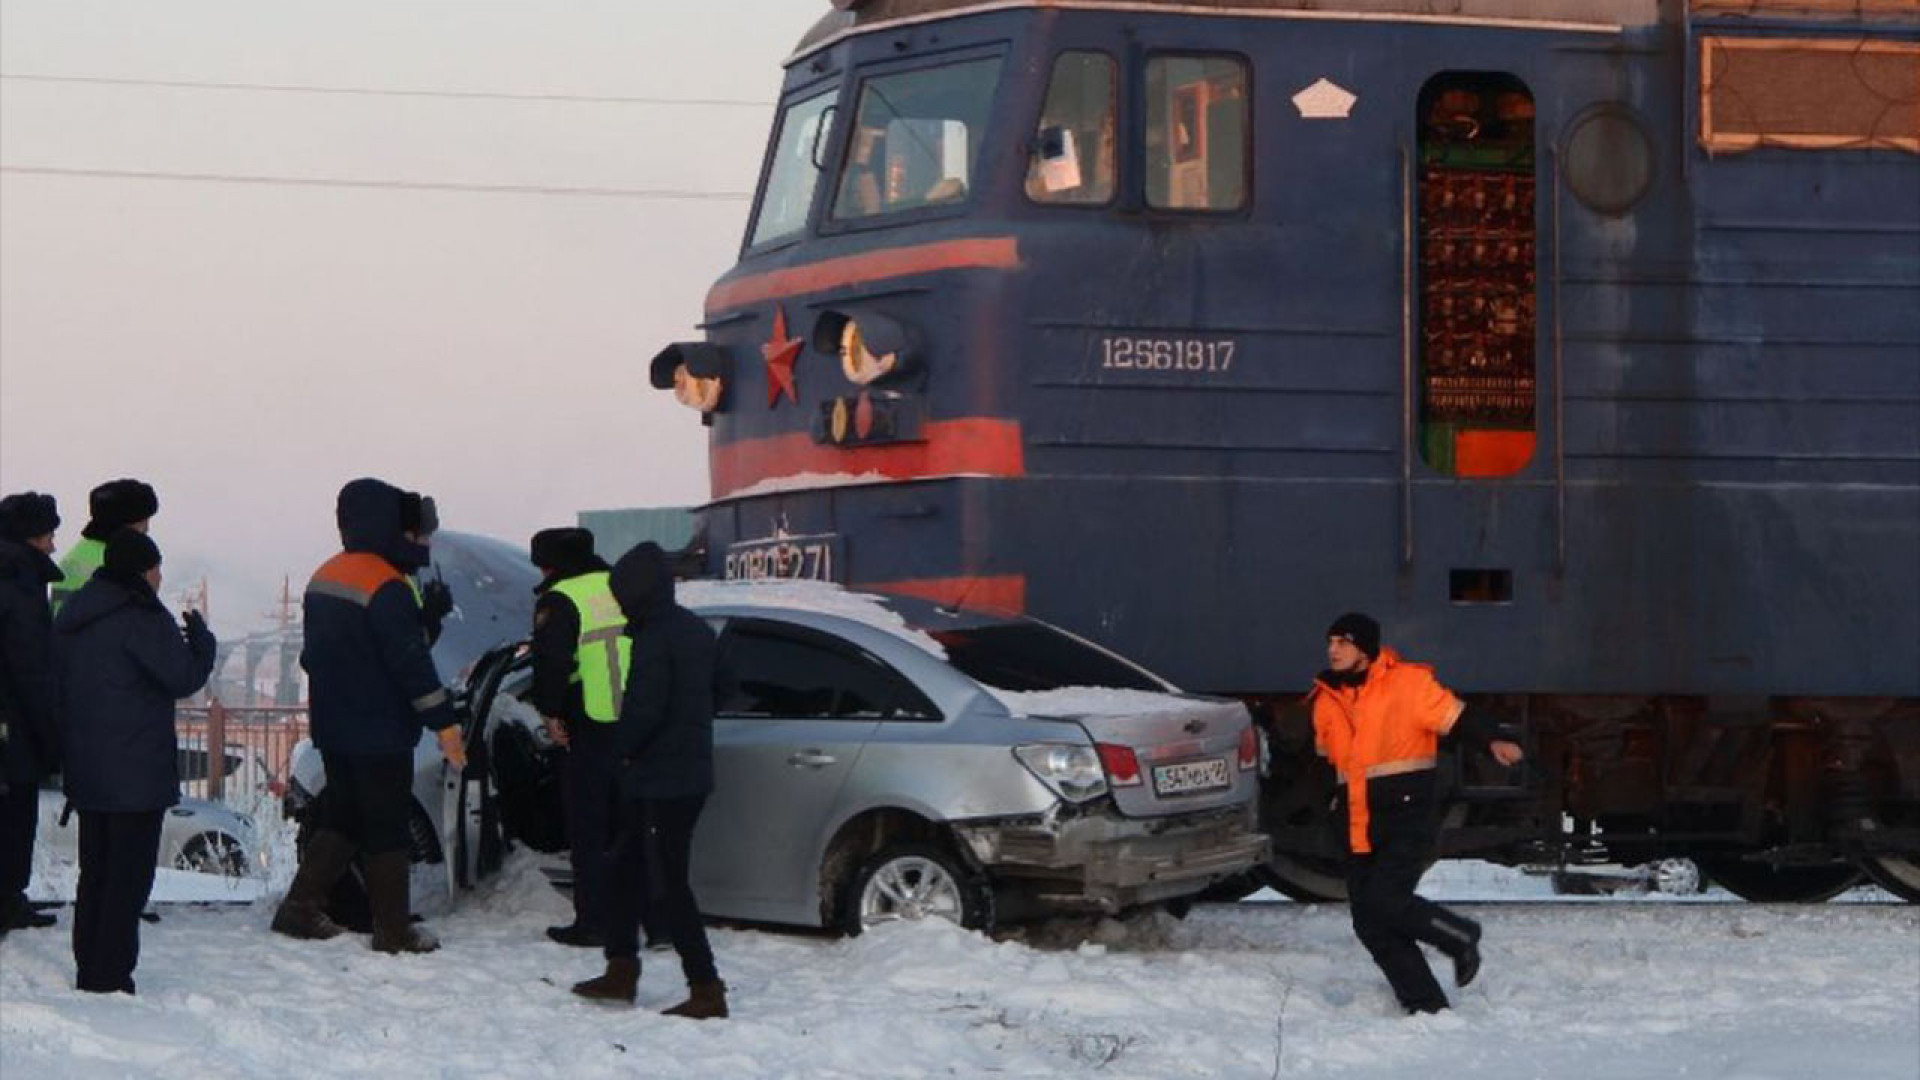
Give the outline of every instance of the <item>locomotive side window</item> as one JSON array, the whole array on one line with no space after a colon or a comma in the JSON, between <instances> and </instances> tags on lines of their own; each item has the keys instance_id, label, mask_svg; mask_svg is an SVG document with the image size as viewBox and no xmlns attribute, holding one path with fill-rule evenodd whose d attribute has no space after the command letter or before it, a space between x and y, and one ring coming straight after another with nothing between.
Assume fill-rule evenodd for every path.
<instances>
[{"instance_id":1,"label":"locomotive side window","mask_svg":"<svg viewBox=\"0 0 1920 1080\"><path fill-rule=\"evenodd\" d=\"M1036 202L1085 205L1105 204L1113 197L1115 176L1115 65L1111 58L1099 52L1067 51L1056 58L1036 133L1025 188L1028 198Z\"/></svg>"},{"instance_id":2,"label":"locomotive side window","mask_svg":"<svg viewBox=\"0 0 1920 1080\"><path fill-rule=\"evenodd\" d=\"M1536 440L1536 327L1534 102L1529 91L1516 77L1499 73L1447 73L1430 80L1419 97L1418 199L1420 439L1423 460L1436 471L1461 476L1494 477L1519 473L1532 457Z\"/></svg>"},{"instance_id":3,"label":"locomotive side window","mask_svg":"<svg viewBox=\"0 0 1920 1080\"><path fill-rule=\"evenodd\" d=\"M984 137L1001 66L998 57L867 79L862 86L856 120L836 194L833 215L837 220L860 219L964 201L972 187L972 175Z\"/></svg>"},{"instance_id":4,"label":"locomotive side window","mask_svg":"<svg viewBox=\"0 0 1920 1080\"><path fill-rule=\"evenodd\" d=\"M750 246L756 246L796 234L804 228L819 178L819 155L831 138L834 90L788 105L779 119L765 193L751 235Z\"/></svg>"},{"instance_id":5,"label":"locomotive side window","mask_svg":"<svg viewBox=\"0 0 1920 1080\"><path fill-rule=\"evenodd\" d=\"M1249 135L1246 64L1238 58L1218 55L1159 55L1149 58L1146 71L1146 198L1150 206L1163 209L1224 211L1242 208L1246 199Z\"/></svg>"}]
</instances>

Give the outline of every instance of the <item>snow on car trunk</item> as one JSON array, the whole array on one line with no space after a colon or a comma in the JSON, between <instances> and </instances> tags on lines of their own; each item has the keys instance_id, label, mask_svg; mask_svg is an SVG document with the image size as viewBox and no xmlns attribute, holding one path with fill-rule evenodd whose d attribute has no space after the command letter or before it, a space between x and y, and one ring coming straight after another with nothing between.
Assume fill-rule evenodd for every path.
<instances>
[{"instance_id":1,"label":"snow on car trunk","mask_svg":"<svg viewBox=\"0 0 1920 1080\"><path fill-rule=\"evenodd\" d=\"M1252 728L1249 714L1241 703L1179 694L1097 687L1077 687L1058 690L1019 693L996 690L995 696L1017 715L1072 721L1085 731L1098 748L1118 810L1128 817L1150 817L1215 809L1245 802L1256 777L1251 760L1243 767L1243 742Z\"/></svg>"}]
</instances>

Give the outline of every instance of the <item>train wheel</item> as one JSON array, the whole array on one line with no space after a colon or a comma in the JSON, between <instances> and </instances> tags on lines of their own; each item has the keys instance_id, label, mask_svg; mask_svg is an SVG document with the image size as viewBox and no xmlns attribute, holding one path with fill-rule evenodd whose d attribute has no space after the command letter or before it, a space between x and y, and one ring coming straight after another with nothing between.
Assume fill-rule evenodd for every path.
<instances>
[{"instance_id":1,"label":"train wheel","mask_svg":"<svg viewBox=\"0 0 1920 1080\"><path fill-rule=\"evenodd\" d=\"M1730 858L1722 860L1700 860L1700 866L1710 879L1735 895L1751 902L1784 903L1817 903L1824 902L1859 883L1862 875L1859 868L1847 865L1788 867L1774 867L1762 862L1750 862Z\"/></svg>"},{"instance_id":2,"label":"train wheel","mask_svg":"<svg viewBox=\"0 0 1920 1080\"><path fill-rule=\"evenodd\" d=\"M1920 859L1892 856L1863 859L1862 868L1869 879L1882 888L1910 903L1920 903Z\"/></svg>"},{"instance_id":3,"label":"train wheel","mask_svg":"<svg viewBox=\"0 0 1920 1080\"><path fill-rule=\"evenodd\" d=\"M1337 862L1313 857L1274 853L1267 862L1253 871L1263 884L1298 902L1345 902L1348 898L1346 879Z\"/></svg>"}]
</instances>

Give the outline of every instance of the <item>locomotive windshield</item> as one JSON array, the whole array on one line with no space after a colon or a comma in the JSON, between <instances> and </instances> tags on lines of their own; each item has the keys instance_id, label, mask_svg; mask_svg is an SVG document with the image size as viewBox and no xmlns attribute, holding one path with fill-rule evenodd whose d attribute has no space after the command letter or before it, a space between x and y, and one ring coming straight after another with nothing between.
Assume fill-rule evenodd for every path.
<instances>
[{"instance_id":1,"label":"locomotive windshield","mask_svg":"<svg viewBox=\"0 0 1920 1080\"><path fill-rule=\"evenodd\" d=\"M1001 68L1000 58L988 58L866 79L861 88L855 125L838 183L832 217L840 220L863 219L965 201L972 185L979 149L983 146L994 93Z\"/></svg>"},{"instance_id":2,"label":"locomotive windshield","mask_svg":"<svg viewBox=\"0 0 1920 1080\"><path fill-rule=\"evenodd\" d=\"M832 106L837 90L829 90L786 106L779 120L765 192L749 245L757 246L795 234L804 228L819 176L818 160L831 140Z\"/></svg>"}]
</instances>

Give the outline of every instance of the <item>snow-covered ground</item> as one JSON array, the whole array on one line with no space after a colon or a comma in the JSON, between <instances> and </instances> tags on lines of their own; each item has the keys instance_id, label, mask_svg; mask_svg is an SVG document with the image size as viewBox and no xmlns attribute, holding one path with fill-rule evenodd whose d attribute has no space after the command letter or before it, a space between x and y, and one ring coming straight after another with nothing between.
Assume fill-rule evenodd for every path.
<instances>
[{"instance_id":1,"label":"snow-covered ground","mask_svg":"<svg viewBox=\"0 0 1920 1080\"><path fill-rule=\"evenodd\" d=\"M270 934L271 903L165 906L161 923L144 927L138 998L78 994L62 929L13 933L0 946L0 1077L695 1077L700 1078L1171 1077L1533 1078L1537 1077L1900 1078L1920 1077L1920 908L1874 901L1799 908L1655 901L1538 903L1524 899L1545 882L1481 864L1446 864L1429 879L1430 895L1504 900L1470 907L1486 926L1486 969L1449 1015L1404 1018L1351 934L1344 907L1268 902L1199 906L1185 922L1158 915L1117 922L1053 923L1000 942L938 923L889 927L857 939L722 927L712 933L735 1018L706 1024L657 1016L683 992L672 955L648 954L638 1009L603 1008L572 997L568 984L599 971L598 955L547 943L541 928L564 918L568 906L523 852L502 877L431 920L447 944L433 956L392 958L370 953L362 936L305 944Z\"/></svg>"}]
</instances>

